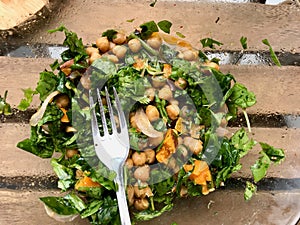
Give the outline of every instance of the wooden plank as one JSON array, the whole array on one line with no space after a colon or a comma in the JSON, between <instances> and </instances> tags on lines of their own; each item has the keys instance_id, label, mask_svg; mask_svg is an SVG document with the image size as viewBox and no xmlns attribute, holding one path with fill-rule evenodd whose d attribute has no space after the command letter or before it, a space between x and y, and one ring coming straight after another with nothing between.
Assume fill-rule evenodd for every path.
<instances>
[{"instance_id":1,"label":"wooden plank","mask_svg":"<svg viewBox=\"0 0 300 225\"><path fill-rule=\"evenodd\" d=\"M243 201L243 191L220 190L198 198L184 198L175 202L175 206L173 210L164 214L156 219L144 222L138 222L137 225L144 225L153 224L162 225L174 223L196 225L203 223L207 225L220 224L250 224L295 225L299 218L300 206L300 192L273 192L272 194L260 191L248 202ZM44 196L57 196L62 195L57 191L22 191L18 192L9 190L0 190L0 225L10 224L19 225L40 225L42 220L44 225L56 225L63 224L47 216L42 203L37 198ZM88 221L78 218L70 223L63 223L67 225L71 224L76 225L89 225Z\"/></svg>"},{"instance_id":2,"label":"wooden plank","mask_svg":"<svg viewBox=\"0 0 300 225\"><path fill-rule=\"evenodd\" d=\"M35 31L35 35L29 37L28 41L33 42L56 43L62 43L64 38L62 33L50 34L46 31L55 28L61 25L61 21L69 29L77 33L79 37L83 38L84 43L94 43L96 39L100 36L102 32L108 29L121 29L127 32L131 32L142 23L152 20L158 21L165 20L170 20L173 24L171 30L173 34L180 32L185 35L187 40L191 42L195 47L201 47L200 39L209 37L217 40L225 44L219 49L236 50L241 50L240 37L244 36L248 38L248 48L251 50L269 50L261 41L267 37L275 51L285 51L300 52L300 33L299 20L300 14L297 6L287 5L280 5L276 6L264 5L259 5L251 3L241 4L212 4L199 1L187 2L161 1L157 1L155 7L149 7L150 1L138 1L124 0L85 2L78 0L74 0L70 6L69 3L62 3L59 16Z\"/></svg>"},{"instance_id":3,"label":"wooden plank","mask_svg":"<svg viewBox=\"0 0 300 225\"><path fill-rule=\"evenodd\" d=\"M33 17L33 15L43 8L48 2L48 0L33 0L29 1L19 0L1 0L0 3L0 30L3 30L10 29L20 24Z\"/></svg>"},{"instance_id":4,"label":"wooden plank","mask_svg":"<svg viewBox=\"0 0 300 225\"><path fill-rule=\"evenodd\" d=\"M244 84L257 95L257 104L249 109L249 113L257 113L266 114L270 113L291 114L300 114L300 105L297 103L300 98L300 86L298 85L300 82L300 67L296 67L289 66L285 67L257 66L241 66L225 65L220 67L223 72L231 72L236 77L237 81ZM6 90L8 90L8 102L14 106L15 108L23 97L22 89L30 87L35 88L39 78L39 73L46 68L49 69L49 65L55 60L40 58L36 59L24 58L20 58L0 57L0 94ZM38 98L35 98L32 105L36 108L39 104Z\"/></svg>"},{"instance_id":5,"label":"wooden plank","mask_svg":"<svg viewBox=\"0 0 300 225\"><path fill-rule=\"evenodd\" d=\"M6 177L21 176L41 176L54 175L48 159L41 159L29 153L23 151L15 147L17 143L30 135L30 130L29 125L17 124L4 124L6 123L0 125L0 142L2 146L0 150L1 162L2 168L1 175ZM267 177L290 178L299 178L300 163L300 155L298 151L299 149L300 129L264 128L253 128L253 137L258 141L266 142L279 148L284 148L286 152L286 160L281 165L275 166L271 166ZM254 163L258 156L259 146L257 146L249 155L242 160L244 167L237 175L239 177L248 177L251 173L249 167ZM230 130L234 132L234 129Z\"/></svg>"}]
</instances>

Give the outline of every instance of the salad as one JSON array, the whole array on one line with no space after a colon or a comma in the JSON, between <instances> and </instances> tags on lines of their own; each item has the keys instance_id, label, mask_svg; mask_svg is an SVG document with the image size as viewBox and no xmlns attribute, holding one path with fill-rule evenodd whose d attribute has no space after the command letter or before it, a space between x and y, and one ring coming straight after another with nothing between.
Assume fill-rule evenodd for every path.
<instances>
[{"instance_id":1,"label":"salad","mask_svg":"<svg viewBox=\"0 0 300 225\"><path fill-rule=\"evenodd\" d=\"M30 137L18 143L17 147L43 158L51 158L51 164L58 179L58 188L65 192L64 197L52 196L39 198L44 204L48 214L58 220L71 220L78 216L88 219L91 224L120 224L114 179L115 174L107 169L96 156L92 139L91 122L91 109L89 105L89 94L94 95L99 88L105 108L105 86L112 95L113 86L117 91L126 116L130 141L130 151L125 168L127 197L131 215L133 221L152 219L171 209L175 198L207 195L225 184L231 174L241 169L240 159L246 156L257 142L248 137L247 129L241 128L231 135L226 128L228 121L235 119L239 112L243 112L250 127L246 109L256 103L255 95L243 85L236 82L232 74L223 74L220 70L217 59L210 60L203 52L192 47L187 41L169 34L172 23L164 20L157 23L152 21L143 24L129 35L113 29L106 30L91 46L85 46L75 33L62 26L49 32L64 32L66 36L63 45L68 47L61 55L61 59L50 65L51 70L42 71L36 89L25 89L25 98L21 100L19 108L24 110L28 108L34 95L38 94L41 101L40 107L30 120L31 130ZM284 158L284 151L264 143L259 143L261 147L261 155L252 167L253 182L247 181L244 198L248 201L256 190L256 183L266 175L268 167L273 163L280 163ZM201 44L221 44L211 39L203 39ZM98 129L102 132L101 122Z\"/></svg>"}]
</instances>

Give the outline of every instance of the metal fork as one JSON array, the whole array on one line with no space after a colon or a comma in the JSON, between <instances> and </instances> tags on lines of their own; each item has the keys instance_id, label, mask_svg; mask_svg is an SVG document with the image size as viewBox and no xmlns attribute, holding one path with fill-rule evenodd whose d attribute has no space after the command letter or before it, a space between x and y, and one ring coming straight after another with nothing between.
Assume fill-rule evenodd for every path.
<instances>
[{"instance_id":1,"label":"metal fork","mask_svg":"<svg viewBox=\"0 0 300 225\"><path fill-rule=\"evenodd\" d=\"M97 88L97 97L100 110L101 121L102 121L104 135L102 136L100 135L99 128L96 116L94 101L90 90L89 96L89 100L91 111L91 121L93 137L94 144L96 153L99 159L103 163L111 170L115 172L116 174L114 181L117 185L117 192L116 192L118 203L120 217L122 225L129 225L131 224L127 202L125 193L124 176L124 164L129 152L129 139L128 130L126 122L124 113L121 107L120 101L116 91L114 87L113 88L116 105L120 127L118 132L116 122L114 118L113 110L108 92L107 87L105 87L106 99L107 104L112 128L112 132L110 135L109 133L104 110L99 90Z\"/></svg>"}]
</instances>

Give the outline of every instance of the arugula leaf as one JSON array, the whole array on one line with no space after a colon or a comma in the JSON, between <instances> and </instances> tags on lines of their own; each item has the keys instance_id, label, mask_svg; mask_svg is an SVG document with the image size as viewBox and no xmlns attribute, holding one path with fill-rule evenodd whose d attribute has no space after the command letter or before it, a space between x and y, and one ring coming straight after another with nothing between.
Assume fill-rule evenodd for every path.
<instances>
[{"instance_id":1,"label":"arugula leaf","mask_svg":"<svg viewBox=\"0 0 300 225\"><path fill-rule=\"evenodd\" d=\"M140 28L142 28L141 33L141 37L142 39L146 39L151 36L152 33L154 32L158 32L159 30L157 25L154 21L150 21L145 23L141 25L140 24Z\"/></svg>"},{"instance_id":2,"label":"arugula leaf","mask_svg":"<svg viewBox=\"0 0 300 225\"><path fill-rule=\"evenodd\" d=\"M240 39L240 43L241 43L243 49L247 49L247 37L242 36Z\"/></svg>"},{"instance_id":3,"label":"arugula leaf","mask_svg":"<svg viewBox=\"0 0 300 225\"><path fill-rule=\"evenodd\" d=\"M220 46L224 44L222 43L210 38L203 38L205 39L201 39L200 41L203 47L203 48L208 47L212 49L215 49L215 45L216 45Z\"/></svg>"},{"instance_id":4,"label":"arugula leaf","mask_svg":"<svg viewBox=\"0 0 300 225\"><path fill-rule=\"evenodd\" d=\"M282 162L285 158L285 154L283 150L283 149L273 147L266 143L260 142L259 144L261 145L262 149L270 159L273 163L278 164Z\"/></svg>"},{"instance_id":5,"label":"arugula leaf","mask_svg":"<svg viewBox=\"0 0 300 225\"><path fill-rule=\"evenodd\" d=\"M262 43L268 46L269 48L270 53L271 57L271 58L275 64L276 65L279 67L281 66L281 64L272 47L267 39L263 39L265 40L262 40Z\"/></svg>"},{"instance_id":6,"label":"arugula leaf","mask_svg":"<svg viewBox=\"0 0 300 225\"><path fill-rule=\"evenodd\" d=\"M245 189L244 194L244 199L247 201L251 199L253 195L254 194L255 194L257 190L257 186L256 185L251 183L251 182L248 181L247 180Z\"/></svg>"},{"instance_id":7,"label":"arugula leaf","mask_svg":"<svg viewBox=\"0 0 300 225\"><path fill-rule=\"evenodd\" d=\"M33 99L33 96L38 93L36 90L32 90L31 88L26 88L28 89L22 89L22 90L24 94L24 98L22 99L21 100L18 106L17 107L19 110L24 111L29 107Z\"/></svg>"},{"instance_id":8,"label":"arugula leaf","mask_svg":"<svg viewBox=\"0 0 300 225\"><path fill-rule=\"evenodd\" d=\"M170 29L172 25L172 24L171 22L166 20L161 20L163 21L158 22L158 24L157 24L159 28L163 31L167 33L170 33Z\"/></svg>"}]
</instances>

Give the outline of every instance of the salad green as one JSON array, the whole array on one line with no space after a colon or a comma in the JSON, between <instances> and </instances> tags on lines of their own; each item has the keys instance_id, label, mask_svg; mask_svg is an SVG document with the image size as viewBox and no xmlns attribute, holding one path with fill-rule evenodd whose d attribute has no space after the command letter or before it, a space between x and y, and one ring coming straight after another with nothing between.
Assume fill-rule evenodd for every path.
<instances>
[{"instance_id":1,"label":"salad green","mask_svg":"<svg viewBox=\"0 0 300 225\"><path fill-rule=\"evenodd\" d=\"M51 71L41 71L39 81L35 90L25 89L19 108L25 110L30 104L33 95L39 95L42 105L30 120L31 130L30 137L18 143L17 147L43 158L51 158L51 164L58 179L58 188L67 194L63 197L42 197L41 201L56 214L61 216L78 215L82 218L87 218L93 224L120 224L117 201L115 193L116 187L113 181L115 174L107 169L95 155L90 125L90 112L88 100L89 91L107 86L110 92L114 85L118 93L128 119L131 152L126 165L127 196L133 220L148 220L159 216L164 212L172 209L174 199L178 197L206 195L223 185L232 174L242 168L240 161L258 143L249 137L245 129L241 128L232 135L227 135L225 127L228 121L236 118L240 109L247 116L246 109L256 103L255 95L243 85L235 81L233 74L222 74L216 62L211 62L203 52L195 50L186 41L167 35L172 25L170 21L150 22L141 25L139 29L127 36L113 29L105 31L96 43L88 47L84 46L82 40L73 32L62 26L49 32L64 32L66 37L63 44L69 48L61 54L61 61L56 60L51 66ZM271 163L280 163L284 158L284 151L264 143L259 143L262 149L261 156L251 168L255 182L261 180L266 174ZM247 182L245 192L245 199L249 200L256 190L255 184ZM212 39L201 39L203 46L212 47L223 44ZM55 152L60 154L58 158L53 157ZM142 174L135 172L146 169ZM144 163L140 162L143 155ZM98 129L102 130L101 123Z\"/></svg>"}]
</instances>

